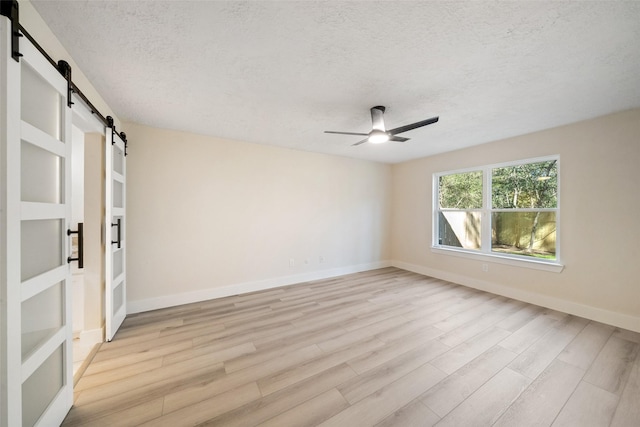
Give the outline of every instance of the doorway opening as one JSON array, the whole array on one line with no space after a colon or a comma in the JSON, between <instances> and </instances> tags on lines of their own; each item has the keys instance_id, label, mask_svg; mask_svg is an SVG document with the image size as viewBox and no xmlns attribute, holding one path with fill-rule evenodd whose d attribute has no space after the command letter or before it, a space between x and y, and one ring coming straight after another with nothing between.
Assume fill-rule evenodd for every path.
<instances>
[{"instance_id":1,"label":"doorway opening","mask_svg":"<svg viewBox=\"0 0 640 427\"><path fill-rule=\"evenodd\" d=\"M104 187L105 183L104 172L104 126L81 106L77 107L73 107L71 168L72 182L71 188L72 194L71 230L78 230L79 224L83 224L83 268L79 268L79 262L71 262L72 280L73 372L74 384L79 380L104 339L105 335L104 300L105 285L104 272ZM72 239L72 252L77 253L80 244L78 234L73 234Z\"/></svg>"}]
</instances>

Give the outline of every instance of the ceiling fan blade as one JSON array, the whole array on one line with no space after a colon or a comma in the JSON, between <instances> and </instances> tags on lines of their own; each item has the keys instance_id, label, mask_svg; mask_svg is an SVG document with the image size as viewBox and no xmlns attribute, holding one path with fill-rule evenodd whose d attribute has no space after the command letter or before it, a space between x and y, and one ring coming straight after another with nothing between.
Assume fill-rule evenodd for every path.
<instances>
[{"instance_id":1,"label":"ceiling fan blade","mask_svg":"<svg viewBox=\"0 0 640 427\"><path fill-rule=\"evenodd\" d=\"M366 142L368 142L368 138L365 138L365 139L358 142L354 144L351 145L353 146L357 146Z\"/></svg>"},{"instance_id":2,"label":"ceiling fan blade","mask_svg":"<svg viewBox=\"0 0 640 427\"><path fill-rule=\"evenodd\" d=\"M386 132L392 135L394 135L431 124L437 122L439 119L439 117L432 117L434 118L427 119L422 121L407 125L392 129Z\"/></svg>"},{"instance_id":3,"label":"ceiling fan blade","mask_svg":"<svg viewBox=\"0 0 640 427\"><path fill-rule=\"evenodd\" d=\"M390 141L399 142L405 142L409 140L409 138L407 138L396 136L392 136L390 139Z\"/></svg>"},{"instance_id":4,"label":"ceiling fan blade","mask_svg":"<svg viewBox=\"0 0 640 427\"><path fill-rule=\"evenodd\" d=\"M381 130L379 131L385 132L385 127L383 115L385 111L385 106L376 106L371 108L372 128L376 130Z\"/></svg>"},{"instance_id":5,"label":"ceiling fan blade","mask_svg":"<svg viewBox=\"0 0 640 427\"><path fill-rule=\"evenodd\" d=\"M336 134L351 135L367 136L369 134L367 133L359 133L349 132L331 131L324 131L324 133Z\"/></svg>"}]
</instances>

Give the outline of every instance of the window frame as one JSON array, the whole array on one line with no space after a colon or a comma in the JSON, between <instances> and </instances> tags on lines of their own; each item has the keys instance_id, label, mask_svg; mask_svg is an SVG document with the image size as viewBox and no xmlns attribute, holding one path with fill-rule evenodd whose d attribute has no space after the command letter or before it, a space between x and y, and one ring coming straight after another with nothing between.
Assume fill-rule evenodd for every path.
<instances>
[{"instance_id":1,"label":"window frame","mask_svg":"<svg viewBox=\"0 0 640 427\"><path fill-rule=\"evenodd\" d=\"M482 261L555 272L561 272L565 266L561 263L560 221L561 209L560 155L555 155L538 157L453 170L432 173L432 239L431 252L455 256ZM557 176L557 202L555 208L521 208L509 209L499 208L494 209L492 205L492 177L494 169L549 161L556 160ZM494 252L491 245L492 225L492 217L494 212L528 212L555 212L556 218L556 255L555 260L543 259L522 255ZM482 172L483 185L482 190L482 197L483 205L481 209L455 209L447 208L441 209L439 203L439 183L440 177L453 174L468 173L478 171ZM439 244L439 214L446 211L481 212L481 244L479 249L469 249ZM486 271L485 265L482 270Z\"/></svg>"}]
</instances>

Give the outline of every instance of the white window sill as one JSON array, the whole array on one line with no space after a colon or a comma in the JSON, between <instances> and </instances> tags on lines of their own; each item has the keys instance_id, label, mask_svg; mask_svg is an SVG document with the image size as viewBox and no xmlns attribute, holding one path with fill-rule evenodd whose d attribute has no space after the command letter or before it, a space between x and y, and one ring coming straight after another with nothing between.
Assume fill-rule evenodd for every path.
<instances>
[{"instance_id":1,"label":"white window sill","mask_svg":"<svg viewBox=\"0 0 640 427\"><path fill-rule=\"evenodd\" d=\"M558 273L562 272L564 265L557 262L552 262L533 258L531 259L525 259L518 257L513 257L506 255L490 254L467 250L447 247L436 246L432 246L431 251L435 253L454 256L486 262L495 263L546 271Z\"/></svg>"}]
</instances>

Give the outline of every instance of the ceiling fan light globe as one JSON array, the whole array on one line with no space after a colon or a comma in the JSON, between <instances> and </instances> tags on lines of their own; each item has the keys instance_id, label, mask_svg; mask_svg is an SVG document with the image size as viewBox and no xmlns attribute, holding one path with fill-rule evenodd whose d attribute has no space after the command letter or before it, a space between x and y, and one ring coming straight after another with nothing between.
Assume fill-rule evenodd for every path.
<instances>
[{"instance_id":1,"label":"ceiling fan light globe","mask_svg":"<svg viewBox=\"0 0 640 427\"><path fill-rule=\"evenodd\" d=\"M367 141L373 144L378 144L382 143L387 142L391 139L388 133L381 131L377 130L373 130L370 134Z\"/></svg>"}]
</instances>

